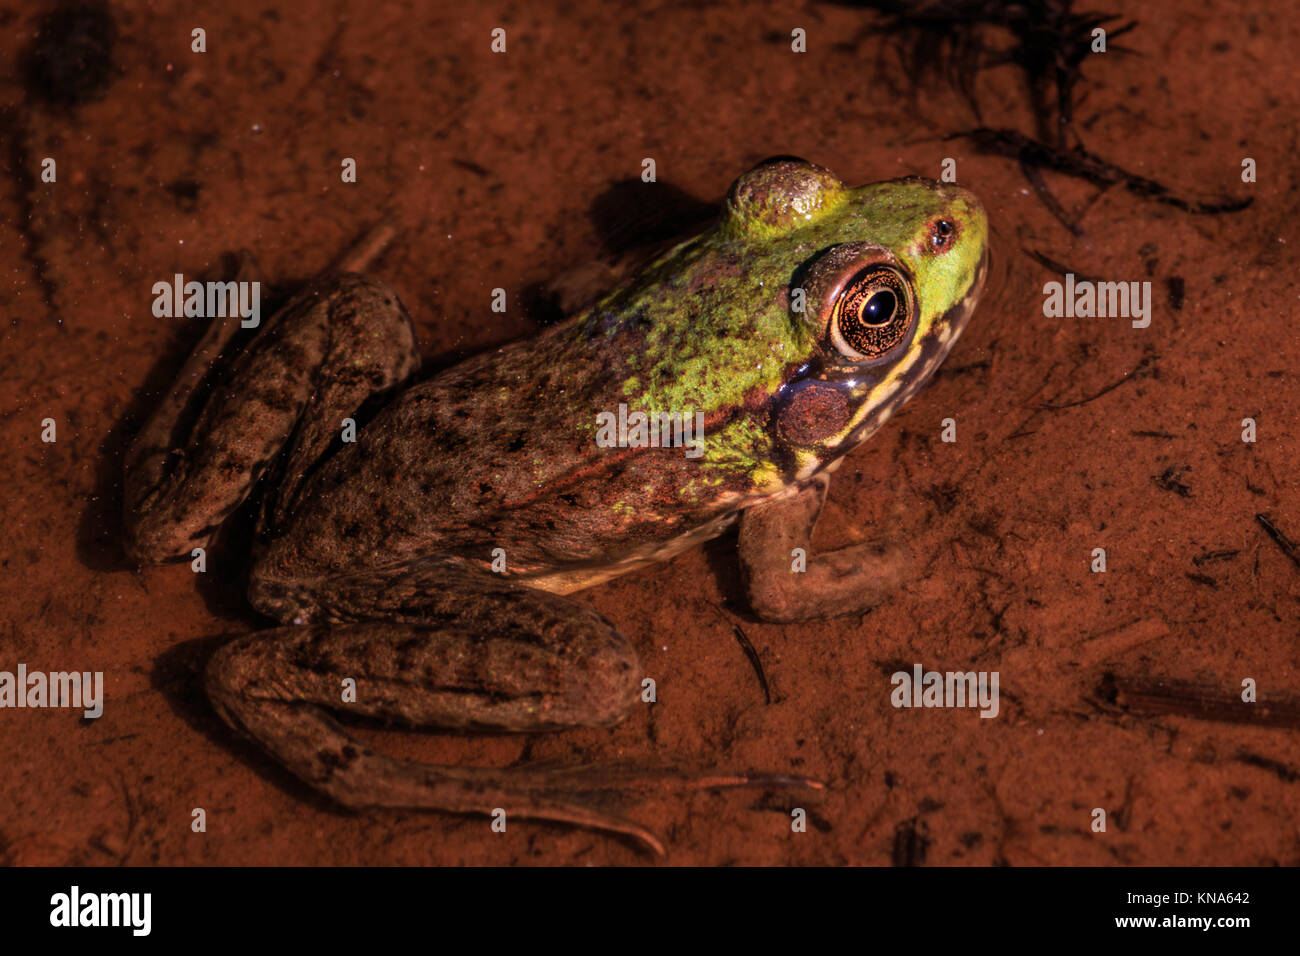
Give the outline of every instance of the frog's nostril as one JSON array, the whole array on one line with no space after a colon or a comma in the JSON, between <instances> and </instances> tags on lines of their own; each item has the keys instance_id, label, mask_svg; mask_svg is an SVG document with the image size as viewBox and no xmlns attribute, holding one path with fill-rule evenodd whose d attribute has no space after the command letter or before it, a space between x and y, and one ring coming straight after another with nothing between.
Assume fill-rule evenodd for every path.
<instances>
[{"instance_id":1,"label":"frog's nostril","mask_svg":"<svg viewBox=\"0 0 1300 956\"><path fill-rule=\"evenodd\" d=\"M930 228L930 242L933 252L941 252L947 250L955 240L957 229L953 220L940 218L934 221Z\"/></svg>"}]
</instances>

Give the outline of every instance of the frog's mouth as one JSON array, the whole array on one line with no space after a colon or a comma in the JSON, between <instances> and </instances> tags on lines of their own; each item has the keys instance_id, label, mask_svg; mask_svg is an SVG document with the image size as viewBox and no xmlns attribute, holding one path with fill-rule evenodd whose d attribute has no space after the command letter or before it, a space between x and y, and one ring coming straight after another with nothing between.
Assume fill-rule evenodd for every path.
<instances>
[{"instance_id":1,"label":"frog's mouth","mask_svg":"<svg viewBox=\"0 0 1300 956\"><path fill-rule=\"evenodd\" d=\"M965 296L938 319L935 327L945 327L949 329L948 343L950 347L961 334L968 322L981 296L990 267L991 250L986 248L976 268L975 276Z\"/></svg>"},{"instance_id":2,"label":"frog's mouth","mask_svg":"<svg viewBox=\"0 0 1300 956\"><path fill-rule=\"evenodd\" d=\"M937 318L919 343L915 343L912 352L914 357L904 373L894 393L881 404L892 411L910 399L932 376L947 356L966 327L980 298L989 269L989 253L986 248L977 266L974 278L965 295Z\"/></svg>"}]
</instances>

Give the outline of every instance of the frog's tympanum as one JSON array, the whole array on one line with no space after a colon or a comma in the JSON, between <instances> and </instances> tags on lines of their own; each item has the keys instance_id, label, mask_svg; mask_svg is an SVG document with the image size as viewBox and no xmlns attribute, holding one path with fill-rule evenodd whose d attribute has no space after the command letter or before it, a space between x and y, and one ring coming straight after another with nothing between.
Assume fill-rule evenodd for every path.
<instances>
[{"instance_id":1,"label":"frog's tympanum","mask_svg":"<svg viewBox=\"0 0 1300 956\"><path fill-rule=\"evenodd\" d=\"M391 759L363 744L327 712L361 715L411 727L526 732L617 722L639 698L644 675L633 647L606 618L568 594L715 537L736 520L743 579L755 614L778 623L863 611L884 600L918 568L907 544L813 554L809 540L834 467L920 389L949 352L972 313L986 270L987 221L980 203L963 188L912 178L849 188L824 168L790 158L764 162L735 181L713 228L668 250L582 312L532 338L485 353L417 382L419 359L411 322L393 290L351 272L321 280L284 307L233 356L237 320L217 320L127 455L127 550L143 563L191 556L257 488L259 498L248 596L255 607L283 625L238 638L218 651L206 667L205 689L220 714L306 783L348 807L398 807L544 818L620 832L658 848L650 832L582 797L599 788L596 770L435 766ZM703 425L694 456L668 442L597 442L598 418L622 406ZM799 783L798 778L740 776L733 783ZM355 442L341 441L347 419L356 421Z\"/></svg>"}]
</instances>

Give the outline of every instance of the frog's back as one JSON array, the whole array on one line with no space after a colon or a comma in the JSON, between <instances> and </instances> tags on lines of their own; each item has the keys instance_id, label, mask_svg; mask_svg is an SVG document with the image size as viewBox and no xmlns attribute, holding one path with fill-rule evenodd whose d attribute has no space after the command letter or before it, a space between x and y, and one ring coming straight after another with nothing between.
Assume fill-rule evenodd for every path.
<instances>
[{"instance_id":1,"label":"frog's back","mask_svg":"<svg viewBox=\"0 0 1300 956\"><path fill-rule=\"evenodd\" d=\"M720 530L742 507L799 488L868 437L929 378L961 331L982 285L988 222L974 197L957 187L906 179L851 189L819 166L783 159L758 166L735 181L717 226L667 252L582 314L538 336L467 361L401 394L305 484L289 529L265 548L262 571L272 577L314 576L402 564L433 555L455 555L487 566L495 549L504 549L507 569L561 589L598 579L594 572L661 558ZM598 441L598 416L662 412L703 424L702 456L689 457L683 449Z\"/></svg>"},{"instance_id":2,"label":"frog's back","mask_svg":"<svg viewBox=\"0 0 1300 956\"><path fill-rule=\"evenodd\" d=\"M749 471L742 461L721 469L687 456L685 447L600 447L597 415L630 402L624 391L627 368L582 332L577 318L553 328L536 339L518 342L459 364L403 392L359 432L356 443L344 446L305 487L286 537L270 543L263 559L268 571L278 564L300 575L332 574L400 563L432 554L454 554L488 566L495 548L504 548L508 572L531 577L555 575L538 584L560 591L585 586L648 560L659 560L723 530L738 508L755 497ZM705 419L706 433L736 425L734 413ZM761 443L763 429L750 429Z\"/></svg>"}]
</instances>

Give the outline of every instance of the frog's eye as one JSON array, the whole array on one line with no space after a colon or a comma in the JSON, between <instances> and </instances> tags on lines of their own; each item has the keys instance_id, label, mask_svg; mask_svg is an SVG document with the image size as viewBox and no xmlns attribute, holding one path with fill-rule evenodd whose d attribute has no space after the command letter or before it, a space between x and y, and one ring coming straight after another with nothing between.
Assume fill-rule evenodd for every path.
<instances>
[{"instance_id":1,"label":"frog's eye","mask_svg":"<svg viewBox=\"0 0 1300 956\"><path fill-rule=\"evenodd\" d=\"M912 328L915 310L909 285L896 269L883 265L873 265L859 271L845 283L833 305L829 323L830 342L845 358L855 362L878 360L890 354L905 341Z\"/></svg>"}]
</instances>

